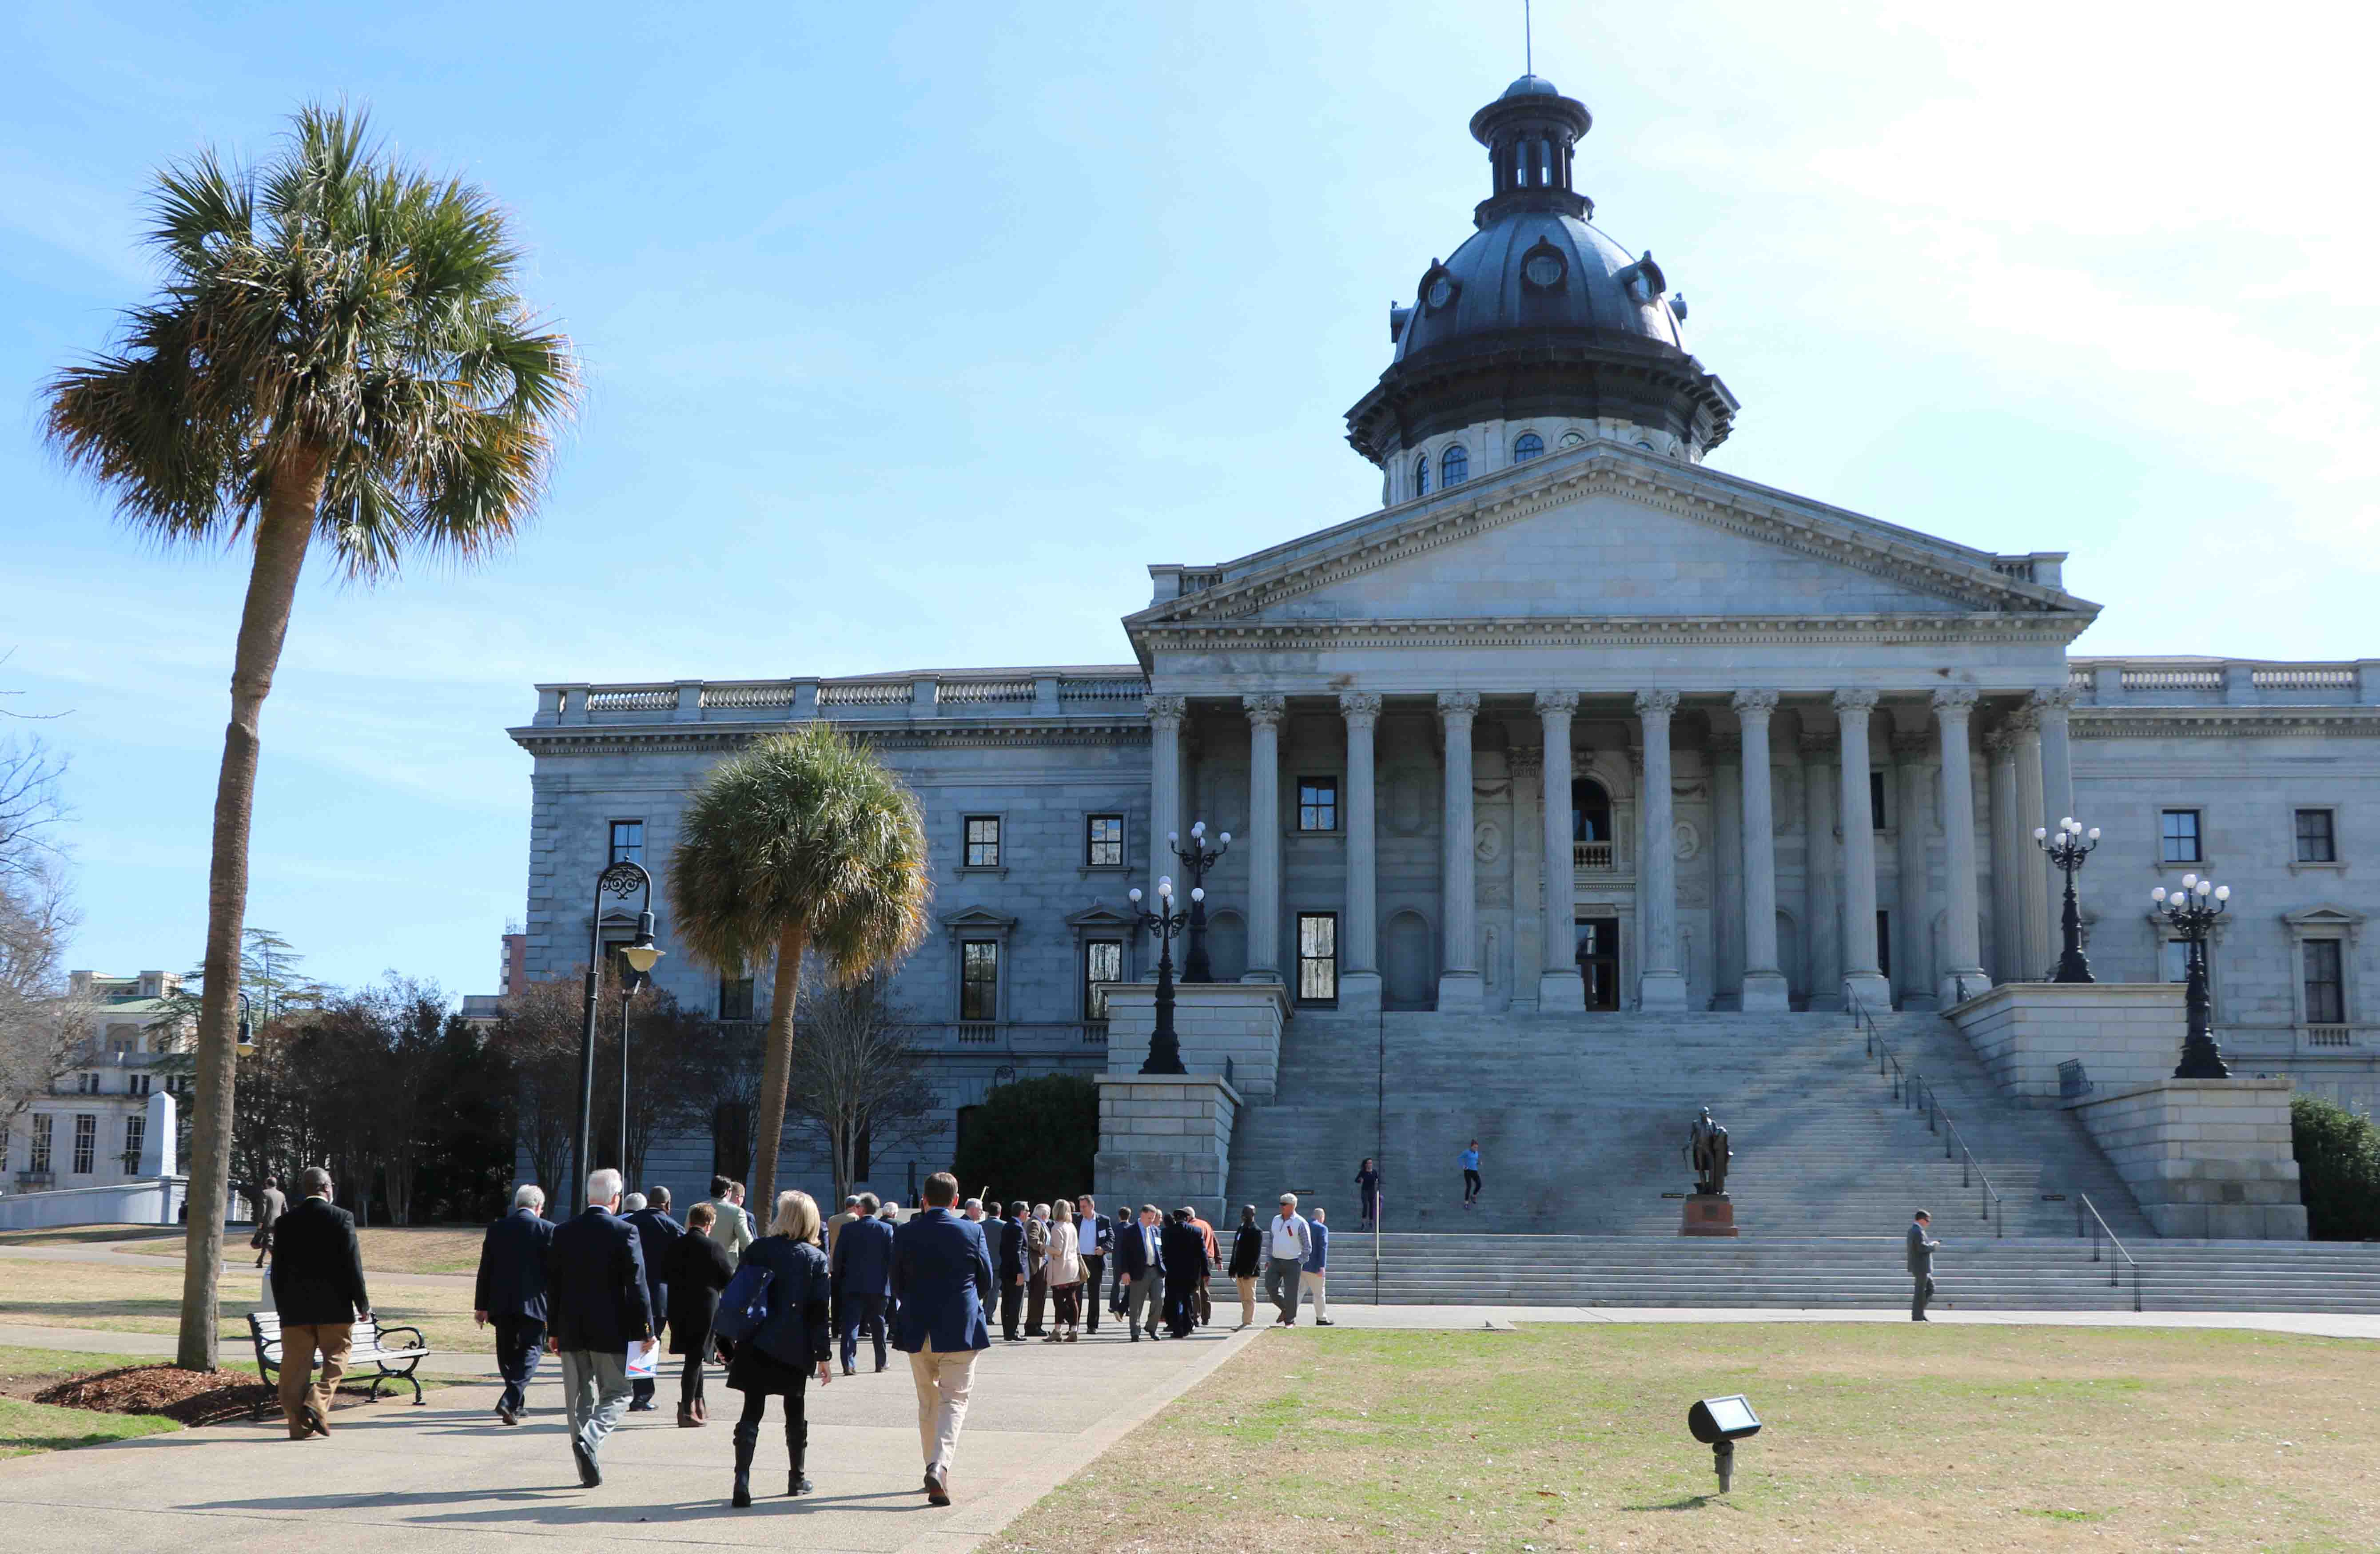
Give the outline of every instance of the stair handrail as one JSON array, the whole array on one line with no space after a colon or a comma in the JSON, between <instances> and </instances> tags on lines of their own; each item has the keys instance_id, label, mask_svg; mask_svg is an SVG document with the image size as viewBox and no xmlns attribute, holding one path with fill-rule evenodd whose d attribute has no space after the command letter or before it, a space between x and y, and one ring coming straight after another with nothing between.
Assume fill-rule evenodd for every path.
<instances>
[{"instance_id":1,"label":"stair handrail","mask_svg":"<svg viewBox=\"0 0 2380 1554\"><path fill-rule=\"evenodd\" d=\"M2099 1238L2102 1234L2131 1269L2133 1287L2133 1308L2136 1313L2143 1311L2141 1268L2113 1232L2086 1194L2078 1192L2077 1238L2085 1234L2084 1214L2088 1213L2092 1241L2092 1261L2100 1262ZM2111 1257L2108 1261L2108 1285L2115 1288L2119 1282L2119 1272Z\"/></svg>"},{"instance_id":2,"label":"stair handrail","mask_svg":"<svg viewBox=\"0 0 2380 1554\"><path fill-rule=\"evenodd\" d=\"M1929 1131L1945 1133L1945 1159L1951 1158L1954 1147L1961 1163L1961 1187L1980 1186L1979 1217L1994 1225L1996 1238L2005 1237L2004 1202L1979 1160L1974 1157L1947 1109L1941 1106L1934 1087L1915 1070L1905 1070L1856 990L1846 988L1847 1006L1864 1031L1869 1055L1877 1058L1879 1075L1892 1078L1894 1099L1908 1107L1924 1109Z\"/></svg>"}]
</instances>

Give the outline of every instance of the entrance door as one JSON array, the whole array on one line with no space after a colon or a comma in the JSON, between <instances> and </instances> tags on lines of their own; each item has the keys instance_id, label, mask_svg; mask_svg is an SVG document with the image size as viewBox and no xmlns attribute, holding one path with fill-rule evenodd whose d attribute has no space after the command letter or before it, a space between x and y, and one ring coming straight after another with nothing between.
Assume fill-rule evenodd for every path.
<instances>
[{"instance_id":1,"label":"entrance door","mask_svg":"<svg viewBox=\"0 0 2380 1554\"><path fill-rule=\"evenodd\" d=\"M1576 960L1584 981L1585 1007L1591 1011L1617 1011L1620 1007L1620 985L1619 921L1615 917L1576 919Z\"/></svg>"}]
</instances>

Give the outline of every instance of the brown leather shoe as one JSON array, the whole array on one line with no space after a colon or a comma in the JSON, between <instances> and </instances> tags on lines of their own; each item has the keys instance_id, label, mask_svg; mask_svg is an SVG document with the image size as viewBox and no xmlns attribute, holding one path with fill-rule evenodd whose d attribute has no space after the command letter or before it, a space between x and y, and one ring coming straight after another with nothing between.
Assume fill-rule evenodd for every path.
<instances>
[{"instance_id":1,"label":"brown leather shoe","mask_svg":"<svg viewBox=\"0 0 2380 1554\"><path fill-rule=\"evenodd\" d=\"M952 1502L949 1470L945 1468L938 1474L929 1472L926 1479L929 1502L936 1506L949 1506Z\"/></svg>"},{"instance_id":2,"label":"brown leather shoe","mask_svg":"<svg viewBox=\"0 0 2380 1554\"><path fill-rule=\"evenodd\" d=\"M326 1438L332 1433L326 1418L321 1411L310 1406L301 1411L308 1430L312 1434Z\"/></svg>"}]
</instances>

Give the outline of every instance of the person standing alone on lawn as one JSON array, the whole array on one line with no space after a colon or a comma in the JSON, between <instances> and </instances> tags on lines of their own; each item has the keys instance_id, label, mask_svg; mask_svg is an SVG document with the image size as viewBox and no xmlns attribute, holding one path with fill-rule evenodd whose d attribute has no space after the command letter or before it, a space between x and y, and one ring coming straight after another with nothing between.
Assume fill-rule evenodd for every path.
<instances>
[{"instance_id":1,"label":"person standing alone on lawn","mask_svg":"<svg viewBox=\"0 0 2380 1554\"><path fill-rule=\"evenodd\" d=\"M618 1425L632 1393L626 1369L628 1348L635 1343L650 1353L656 1345L650 1299L638 1230L615 1213L622 1202L622 1173L608 1168L592 1172L586 1184L586 1208L574 1219L557 1228L548 1251L549 1350L560 1355L573 1454L584 1487L601 1485L599 1453L602 1441Z\"/></svg>"},{"instance_id":2,"label":"person standing alone on lawn","mask_svg":"<svg viewBox=\"0 0 2380 1554\"><path fill-rule=\"evenodd\" d=\"M498 1366L504 1383L495 1412L502 1424L517 1426L545 1340L547 1313L545 1260L555 1227L542 1217L544 1193L534 1184L523 1184L515 1193L512 1211L490 1226L485 1234L475 1284L474 1317L478 1326L494 1325Z\"/></svg>"},{"instance_id":3,"label":"person standing alone on lawn","mask_svg":"<svg viewBox=\"0 0 2380 1554\"><path fill-rule=\"evenodd\" d=\"M1467 1209L1474 1208L1482 1185L1480 1172L1481 1157L1477 1140L1474 1137L1457 1159L1464 1182L1463 1207Z\"/></svg>"},{"instance_id":4,"label":"person standing alone on lawn","mask_svg":"<svg viewBox=\"0 0 2380 1554\"><path fill-rule=\"evenodd\" d=\"M1930 1270L1934 1253L1941 1244L1930 1237L1930 1214L1921 1208L1915 1214L1907 1233L1907 1267L1913 1280L1912 1317L1912 1321L1928 1321L1925 1308L1935 1291Z\"/></svg>"},{"instance_id":5,"label":"person standing alone on lawn","mask_svg":"<svg viewBox=\"0 0 2380 1554\"><path fill-rule=\"evenodd\" d=\"M320 1167L307 1169L298 1178L306 1198L274 1224L270 1281L275 1307L281 1315L283 1353L279 1374L279 1397L293 1440L329 1434L327 1415L351 1345L353 1322L370 1319L370 1312L354 1218L330 1202L332 1180ZM321 1373L309 1387L316 1353L321 1356Z\"/></svg>"},{"instance_id":6,"label":"person standing alone on lawn","mask_svg":"<svg viewBox=\"0 0 2380 1554\"><path fill-rule=\"evenodd\" d=\"M926 1208L895 1231L892 1287L897 1307L892 1346L909 1354L925 1461L924 1487L931 1504L951 1504L951 1477L958 1439L969 1402L976 1360L992 1343L985 1314L996 1284L983 1230L953 1212L959 1183L950 1172L936 1172L923 1184Z\"/></svg>"}]
</instances>

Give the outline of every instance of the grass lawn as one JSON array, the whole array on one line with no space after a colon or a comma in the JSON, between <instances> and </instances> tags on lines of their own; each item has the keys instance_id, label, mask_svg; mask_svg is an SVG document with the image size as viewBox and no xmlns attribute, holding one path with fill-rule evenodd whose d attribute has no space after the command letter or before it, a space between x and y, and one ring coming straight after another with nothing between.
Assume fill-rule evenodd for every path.
<instances>
[{"instance_id":1,"label":"grass lawn","mask_svg":"<svg viewBox=\"0 0 2380 1554\"><path fill-rule=\"evenodd\" d=\"M2380 1344L2241 1332L1960 1326L1958 1325L1548 1326L1506 1332L1272 1331L1014 1524L990 1548L1004 1554L1099 1554L1191 1548L1221 1551L1402 1548L1438 1550L1889 1550L2373 1549L2380 1516ZM1709 1451L1687 1436L1683 1415L1696 1396L1749 1393L1767 1428L1738 1447L1733 1491L1718 1497Z\"/></svg>"},{"instance_id":2,"label":"grass lawn","mask_svg":"<svg viewBox=\"0 0 2380 1554\"><path fill-rule=\"evenodd\" d=\"M16 1258L0 1260L0 1322L160 1334L177 1332L182 1275L178 1261L152 1266L128 1257L117 1262L52 1262ZM376 1314L387 1322L419 1327L431 1347L451 1353L492 1352L492 1341L474 1328L470 1315L471 1289L459 1282L452 1288L394 1287L376 1293ZM242 1259L226 1268L221 1285L225 1364L250 1354L245 1314L261 1304L261 1272Z\"/></svg>"},{"instance_id":3,"label":"grass lawn","mask_svg":"<svg viewBox=\"0 0 2380 1554\"><path fill-rule=\"evenodd\" d=\"M116 1415L37 1404L28 1401L30 1394L73 1377L125 1365L125 1356L105 1354L0 1347L0 1459L66 1449L180 1429L175 1421L154 1414Z\"/></svg>"},{"instance_id":4,"label":"grass lawn","mask_svg":"<svg viewBox=\"0 0 2380 1554\"><path fill-rule=\"evenodd\" d=\"M180 1227L118 1225L115 1226L85 1226L0 1231L0 1247L40 1247L93 1245L133 1241L169 1243L177 1256L184 1233Z\"/></svg>"},{"instance_id":5,"label":"grass lawn","mask_svg":"<svg viewBox=\"0 0 2380 1554\"><path fill-rule=\"evenodd\" d=\"M366 1270L414 1274L470 1274L476 1270L485 1226L371 1227L358 1230ZM122 1244L128 1255L182 1261L186 1236L182 1228L126 1225L78 1227L0 1232L0 1247L19 1246L36 1247ZM226 1230L225 1261L234 1268L252 1264L256 1253L247 1246L248 1228L234 1226Z\"/></svg>"}]
</instances>

